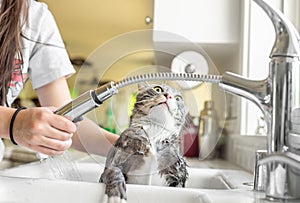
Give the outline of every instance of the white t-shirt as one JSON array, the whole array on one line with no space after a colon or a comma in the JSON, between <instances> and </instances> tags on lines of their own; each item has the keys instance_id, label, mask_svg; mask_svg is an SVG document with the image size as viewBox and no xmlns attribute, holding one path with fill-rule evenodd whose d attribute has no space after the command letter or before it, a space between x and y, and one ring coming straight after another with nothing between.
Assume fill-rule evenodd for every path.
<instances>
[{"instance_id":1,"label":"white t-shirt","mask_svg":"<svg viewBox=\"0 0 300 203\"><path fill-rule=\"evenodd\" d=\"M46 4L32 0L28 0L30 7L29 9L28 24L24 26L22 30L24 37L22 37L23 42L22 49L23 59L22 76L17 69L21 66L17 66L21 61L15 59L15 67L16 71L12 79L7 97L7 101L9 105L14 101L19 94L23 86L24 81L28 76L34 89L38 88L49 83L50 82L63 76L69 75L75 72L75 71L70 61L59 31L54 19Z\"/></svg>"},{"instance_id":2,"label":"white t-shirt","mask_svg":"<svg viewBox=\"0 0 300 203\"><path fill-rule=\"evenodd\" d=\"M28 24L24 26L22 30L24 37L22 37L22 47L23 61L15 59L15 69L7 96L7 101L9 105L16 99L23 87L24 81L28 76L34 89L41 87L61 77L73 74L75 71L70 61L62 39L53 16L45 3L37 2L33 0L29 0L29 9ZM3 146L0 138L0 155L3 153ZM19 63L23 63L21 75L19 71L20 69ZM0 162L2 157L0 156Z\"/></svg>"}]
</instances>

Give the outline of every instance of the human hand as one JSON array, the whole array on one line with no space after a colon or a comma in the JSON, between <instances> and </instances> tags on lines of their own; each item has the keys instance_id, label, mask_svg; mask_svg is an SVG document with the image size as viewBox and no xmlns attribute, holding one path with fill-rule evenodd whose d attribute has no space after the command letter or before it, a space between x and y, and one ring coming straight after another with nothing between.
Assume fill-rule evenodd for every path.
<instances>
[{"instance_id":1,"label":"human hand","mask_svg":"<svg viewBox=\"0 0 300 203\"><path fill-rule=\"evenodd\" d=\"M23 110L19 112L14 122L13 127L13 134L15 142L20 145L31 149L38 152L51 156L61 154L72 145L72 136L76 129L76 125L66 117L54 114L53 112L55 109L51 107L37 107Z\"/></svg>"}]
</instances>

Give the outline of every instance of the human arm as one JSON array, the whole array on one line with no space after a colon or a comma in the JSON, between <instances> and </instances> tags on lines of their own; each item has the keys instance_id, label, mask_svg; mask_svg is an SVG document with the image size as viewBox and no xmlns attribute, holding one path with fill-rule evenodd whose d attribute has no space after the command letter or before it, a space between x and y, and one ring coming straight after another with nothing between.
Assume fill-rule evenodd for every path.
<instances>
[{"instance_id":1,"label":"human arm","mask_svg":"<svg viewBox=\"0 0 300 203\"><path fill-rule=\"evenodd\" d=\"M66 149L70 147L71 143L71 138L76 129L75 125L67 119L54 114L52 112L50 108L32 108L20 111L13 122L12 131L15 142L20 145L45 154L52 155L57 155L63 153ZM9 128L11 121L11 119L16 109L1 106L0 109L1 114L0 123L0 136L3 138L9 139Z\"/></svg>"},{"instance_id":2,"label":"human arm","mask_svg":"<svg viewBox=\"0 0 300 203\"><path fill-rule=\"evenodd\" d=\"M118 139L118 135L110 133L105 130L101 128L92 121L84 117L83 121L78 123L77 132L73 135L72 139L73 143L72 142L72 147L81 151L86 151L90 153L106 156L113 143ZM65 78L62 77L40 88L36 89L38 96L40 102L42 106L50 106L59 107L69 102L71 99L67 83Z\"/></svg>"}]
</instances>

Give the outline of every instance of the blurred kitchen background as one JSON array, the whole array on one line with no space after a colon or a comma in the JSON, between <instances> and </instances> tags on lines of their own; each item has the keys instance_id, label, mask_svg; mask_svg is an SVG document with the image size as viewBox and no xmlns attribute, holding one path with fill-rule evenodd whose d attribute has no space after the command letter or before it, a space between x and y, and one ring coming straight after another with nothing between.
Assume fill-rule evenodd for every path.
<instances>
[{"instance_id":1,"label":"blurred kitchen background","mask_svg":"<svg viewBox=\"0 0 300 203\"><path fill-rule=\"evenodd\" d=\"M255 79L261 79L266 77L268 72L269 53L274 41L274 35L272 24L261 9L250 0L134 0L127 1L121 0L104 1L100 0L81 1L76 0L40 0L47 3L55 18L71 60L78 73L68 79L71 94L75 97L85 91L111 80L116 81L128 76L153 71L170 71L174 58L184 52L189 51L199 52L207 58L209 73L218 74L230 71ZM257 107L242 99L220 91L217 85L203 83L189 89L181 89L190 109L189 122L190 129L184 132L182 140L182 148L186 156L203 159L208 158L222 158L234 163L247 170L252 171L255 150L265 148L265 124ZM125 88L121 92L95 111L87 115L100 125L109 130L119 133L128 126L130 110L135 92L135 88ZM209 156L201 157L201 141L203 134L203 125L207 125L200 115L207 115L207 111L214 112L210 118L210 126L215 119L218 124L213 124L219 132L210 132L216 139L218 150L209 150ZM300 23L299 17L300 3L296 0L266 0L269 4L282 10L299 29ZM35 160L34 156L26 159L22 150L20 157L14 158L14 152L21 150L8 147L6 155L6 165L1 167L8 167ZM26 106L34 106L39 105L28 81L21 95L18 102ZM119 50L126 50L126 46L137 46L137 52L124 53ZM115 43L122 42L135 36L137 40L118 47ZM102 48L113 44L112 48L104 54ZM118 61L110 59L111 55L119 57ZM247 156L252 152L254 156ZM99 52L101 57L97 57Z\"/></svg>"}]
</instances>

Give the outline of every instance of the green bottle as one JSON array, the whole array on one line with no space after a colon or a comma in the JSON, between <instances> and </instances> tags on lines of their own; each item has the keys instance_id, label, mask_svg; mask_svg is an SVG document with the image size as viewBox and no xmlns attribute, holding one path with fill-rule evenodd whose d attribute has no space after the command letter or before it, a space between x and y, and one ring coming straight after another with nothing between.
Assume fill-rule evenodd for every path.
<instances>
[{"instance_id":1,"label":"green bottle","mask_svg":"<svg viewBox=\"0 0 300 203\"><path fill-rule=\"evenodd\" d=\"M115 133L116 133L115 123L113 117L113 112L111 107L110 106L107 108L106 115L106 125L104 126L104 130L105 129L110 132Z\"/></svg>"}]
</instances>

